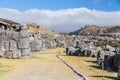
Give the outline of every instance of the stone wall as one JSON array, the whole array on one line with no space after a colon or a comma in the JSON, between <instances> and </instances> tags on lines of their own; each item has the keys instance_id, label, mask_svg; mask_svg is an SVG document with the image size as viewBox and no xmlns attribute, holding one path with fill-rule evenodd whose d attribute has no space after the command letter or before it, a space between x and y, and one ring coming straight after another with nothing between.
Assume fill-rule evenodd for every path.
<instances>
[{"instance_id":1,"label":"stone wall","mask_svg":"<svg viewBox=\"0 0 120 80\"><path fill-rule=\"evenodd\" d=\"M45 37L41 37L41 34L39 32L35 32L33 33L30 31L29 30L27 26L28 25L20 25L20 24L16 26L8 26L3 24L2 26L0 23L0 57L5 58L12 59L23 58L27 58L31 55L29 54L33 52L38 52L42 50L51 49L59 47L65 47L64 39L63 41L64 35L63 37L59 36L61 37L51 38Z\"/></svg>"},{"instance_id":2,"label":"stone wall","mask_svg":"<svg viewBox=\"0 0 120 80\"><path fill-rule=\"evenodd\" d=\"M20 26L19 29L19 31L16 31L12 29L6 29L6 30L3 28L0 29L0 57L7 58L11 58L9 59L14 58L16 59L17 58L28 57L30 54L30 50L29 35L29 29L28 31L27 26L23 25L25 26ZM6 27L4 26L2 25L2 27Z\"/></svg>"}]
</instances>

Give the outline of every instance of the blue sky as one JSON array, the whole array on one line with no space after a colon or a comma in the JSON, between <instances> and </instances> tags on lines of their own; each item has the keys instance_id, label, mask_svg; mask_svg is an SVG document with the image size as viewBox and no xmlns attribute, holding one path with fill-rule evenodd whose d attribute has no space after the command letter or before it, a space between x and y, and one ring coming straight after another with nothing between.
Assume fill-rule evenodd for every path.
<instances>
[{"instance_id":1,"label":"blue sky","mask_svg":"<svg viewBox=\"0 0 120 80\"><path fill-rule=\"evenodd\" d=\"M76 8L85 7L85 8L98 10L105 11L116 11L120 10L120 0L0 0L0 8L9 8L16 9L21 11L25 11L25 10L37 8L38 9L43 9L56 10L65 9L72 8Z\"/></svg>"},{"instance_id":2,"label":"blue sky","mask_svg":"<svg viewBox=\"0 0 120 80\"><path fill-rule=\"evenodd\" d=\"M76 30L86 25L90 25L105 26L109 26L120 25L120 0L0 0L0 18L3 18L15 21L16 22L24 24L25 23L35 23L39 25L55 31L60 32L68 32Z\"/></svg>"}]
</instances>

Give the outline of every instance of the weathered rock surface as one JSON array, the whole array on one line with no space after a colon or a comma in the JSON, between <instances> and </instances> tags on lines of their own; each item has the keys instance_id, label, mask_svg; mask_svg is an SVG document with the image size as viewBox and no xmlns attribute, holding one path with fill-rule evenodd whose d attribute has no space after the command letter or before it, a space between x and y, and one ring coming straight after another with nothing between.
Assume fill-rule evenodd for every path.
<instances>
[{"instance_id":1,"label":"weathered rock surface","mask_svg":"<svg viewBox=\"0 0 120 80\"><path fill-rule=\"evenodd\" d=\"M27 38L20 38L19 42L18 43L18 48L21 49L28 49L30 45L29 43L29 39Z\"/></svg>"},{"instance_id":2,"label":"weathered rock surface","mask_svg":"<svg viewBox=\"0 0 120 80\"><path fill-rule=\"evenodd\" d=\"M20 38L28 38L29 36L29 31L27 30L21 30L20 33Z\"/></svg>"},{"instance_id":3,"label":"weathered rock surface","mask_svg":"<svg viewBox=\"0 0 120 80\"><path fill-rule=\"evenodd\" d=\"M4 55L4 53L1 49L0 51L0 57L2 58Z\"/></svg>"},{"instance_id":4,"label":"weathered rock surface","mask_svg":"<svg viewBox=\"0 0 120 80\"><path fill-rule=\"evenodd\" d=\"M0 57L10 58L14 58L17 59L15 58L29 57L31 51L35 52L38 51L44 50L52 48L60 47L64 45L65 44L61 44L64 43L63 40L64 36L60 36L60 35L54 32L43 28L44 29L40 29L40 26L36 25L35 26L29 25L25 25L27 24L22 25L13 21L7 20L5 19L0 19L1 20L2 20L0 25Z\"/></svg>"},{"instance_id":5,"label":"weathered rock surface","mask_svg":"<svg viewBox=\"0 0 120 80\"><path fill-rule=\"evenodd\" d=\"M13 51L13 56L11 56L15 59L21 58L21 51L20 50L17 50Z\"/></svg>"},{"instance_id":6,"label":"weathered rock surface","mask_svg":"<svg viewBox=\"0 0 120 80\"><path fill-rule=\"evenodd\" d=\"M12 59L13 52L11 51L6 51L5 54L5 58Z\"/></svg>"},{"instance_id":7,"label":"weathered rock surface","mask_svg":"<svg viewBox=\"0 0 120 80\"><path fill-rule=\"evenodd\" d=\"M24 56L29 56L30 54L30 49L29 48L27 49L22 49L21 51L21 55Z\"/></svg>"},{"instance_id":8,"label":"weathered rock surface","mask_svg":"<svg viewBox=\"0 0 120 80\"><path fill-rule=\"evenodd\" d=\"M10 50L10 51L17 50L17 42L13 40L10 40L10 48L9 46Z\"/></svg>"},{"instance_id":9,"label":"weathered rock surface","mask_svg":"<svg viewBox=\"0 0 120 80\"><path fill-rule=\"evenodd\" d=\"M39 40L33 40L31 43L31 51L35 52L36 51L40 51L41 49L41 41Z\"/></svg>"},{"instance_id":10,"label":"weathered rock surface","mask_svg":"<svg viewBox=\"0 0 120 80\"><path fill-rule=\"evenodd\" d=\"M20 37L19 36L19 32L14 32L13 31L12 36L13 34L12 39L18 41Z\"/></svg>"}]
</instances>

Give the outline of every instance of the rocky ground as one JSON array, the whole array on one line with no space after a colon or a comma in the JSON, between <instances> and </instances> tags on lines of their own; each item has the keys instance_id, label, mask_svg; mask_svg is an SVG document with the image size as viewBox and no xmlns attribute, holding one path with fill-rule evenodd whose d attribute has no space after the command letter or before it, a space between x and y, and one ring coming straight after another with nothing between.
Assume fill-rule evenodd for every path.
<instances>
[{"instance_id":1,"label":"rocky ground","mask_svg":"<svg viewBox=\"0 0 120 80\"><path fill-rule=\"evenodd\" d=\"M18 67L17 67L13 70L10 71L7 75L8 76L1 77L0 80L82 80L82 78L81 78L68 68L64 63L59 60L56 56L58 53L53 51L53 52L51 51L47 51L49 52L40 52L44 54L32 54L30 59L20 60L16 61L19 63L17 63Z\"/></svg>"}]
</instances>

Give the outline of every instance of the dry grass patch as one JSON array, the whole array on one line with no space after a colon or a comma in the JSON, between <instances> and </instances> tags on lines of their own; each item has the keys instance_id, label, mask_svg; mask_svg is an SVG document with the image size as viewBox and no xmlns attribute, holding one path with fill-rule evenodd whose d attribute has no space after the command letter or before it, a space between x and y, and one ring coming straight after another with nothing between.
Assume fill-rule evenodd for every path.
<instances>
[{"instance_id":1,"label":"dry grass patch","mask_svg":"<svg viewBox=\"0 0 120 80\"><path fill-rule=\"evenodd\" d=\"M15 71L15 70L20 68L27 60L23 59L22 60L18 59L0 59L0 77L3 77L7 75L8 74L13 74L11 73Z\"/></svg>"},{"instance_id":2,"label":"dry grass patch","mask_svg":"<svg viewBox=\"0 0 120 80\"><path fill-rule=\"evenodd\" d=\"M63 73L59 73L59 75L58 76L60 76L60 74L64 77L65 77L65 80L68 80L66 79L72 75L67 75L69 72L69 70L66 70L66 66L65 68L62 62L58 59L56 57L57 54L60 54L60 57L70 65L76 70L87 77L91 80L102 80L102 71L99 67L99 65L97 65L95 61L97 60L94 58L84 57L70 56L66 56L65 53L62 52L66 51L62 48L59 48L55 49L49 49L45 51L41 51L39 55L39 53L37 54L31 54L29 59L0 59L0 77L3 77L7 75L8 74L13 75L11 74L16 74L16 72L21 72L21 70L27 70L28 67L28 70L34 67L35 67L36 70L36 67L41 66L41 68L47 67L49 71L47 71L47 74L56 74L57 77L57 71L58 69L58 72L60 72L58 68L60 67L60 69ZM104 71L104 76L105 76L104 80L111 80L117 76L117 73L113 72ZM54 75L51 75L51 77L54 77ZM51 69L53 69L53 70L52 72ZM55 68L56 71L54 71Z\"/></svg>"},{"instance_id":3,"label":"dry grass patch","mask_svg":"<svg viewBox=\"0 0 120 80\"><path fill-rule=\"evenodd\" d=\"M66 56L65 53L63 53L59 56L70 65L76 70L87 77L91 80L102 80L102 76L103 78L102 74L104 75L104 80L111 80L116 79L117 75L117 73L115 72L110 72L106 70L103 71L103 74L102 71L99 66L96 62L96 58L85 57L71 56Z\"/></svg>"}]
</instances>

